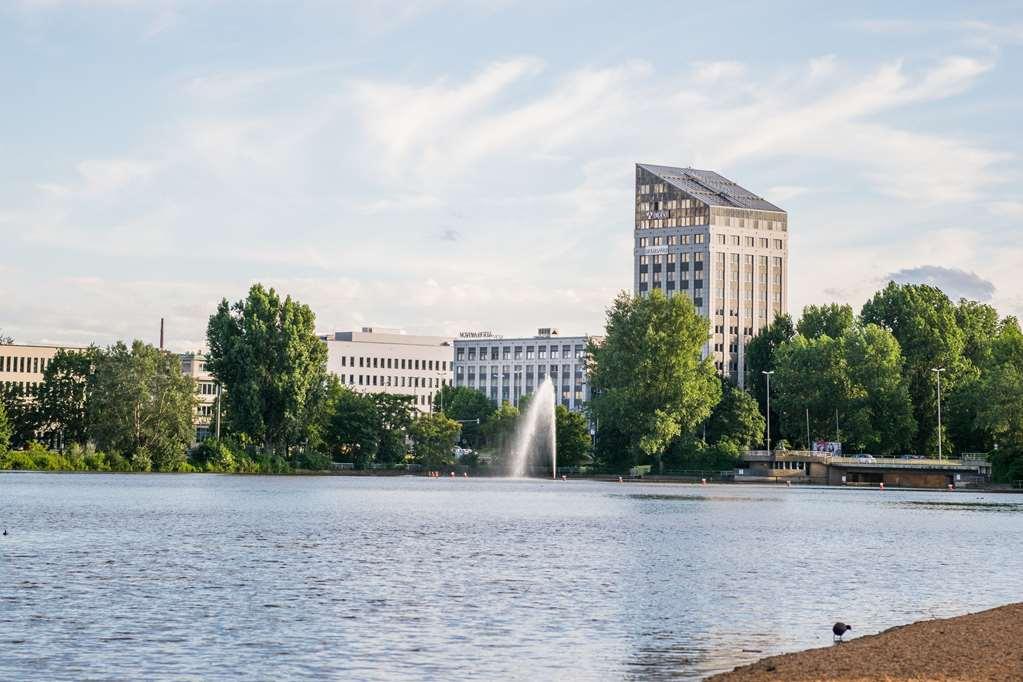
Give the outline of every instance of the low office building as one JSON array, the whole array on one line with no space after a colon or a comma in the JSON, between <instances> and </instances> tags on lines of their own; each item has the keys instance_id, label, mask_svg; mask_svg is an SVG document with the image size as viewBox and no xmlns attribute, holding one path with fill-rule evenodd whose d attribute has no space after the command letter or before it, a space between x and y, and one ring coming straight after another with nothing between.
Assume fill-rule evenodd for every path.
<instances>
[{"instance_id":1,"label":"low office building","mask_svg":"<svg viewBox=\"0 0 1023 682\"><path fill-rule=\"evenodd\" d=\"M34 396L43 382L43 374L47 366L60 349L80 350L80 348L57 346L12 344L10 345L0 345L0 384L4 389L17 391L26 396Z\"/></svg>"},{"instance_id":2,"label":"low office building","mask_svg":"<svg viewBox=\"0 0 1023 682\"><path fill-rule=\"evenodd\" d=\"M455 361L454 381L456 386L465 386L482 392L498 405L505 402L517 406L522 397L533 393L546 377L551 377L557 401L572 410L580 411L589 399L586 347L590 336L559 336L556 329L542 327L534 337L506 338L487 332L466 332L454 341Z\"/></svg>"},{"instance_id":3,"label":"low office building","mask_svg":"<svg viewBox=\"0 0 1023 682\"><path fill-rule=\"evenodd\" d=\"M453 348L451 339L446 337L410 335L401 330L376 327L365 327L359 332L336 332L331 335L321 336L328 348L328 370L338 376L342 384L360 393L383 393L412 396L418 410L426 412L432 410L434 397L441 387L452 384Z\"/></svg>"},{"instance_id":4,"label":"low office building","mask_svg":"<svg viewBox=\"0 0 1023 682\"><path fill-rule=\"evenodd\" d=\"M217 432L215 421L218 390L218 384L211 374L206 369L205 356L197 353L184 353L180 355L182 373L192 378L195 383L196 404L193 418L194 434L194 442L199 443Z\"/></svg>"}]
</instances>

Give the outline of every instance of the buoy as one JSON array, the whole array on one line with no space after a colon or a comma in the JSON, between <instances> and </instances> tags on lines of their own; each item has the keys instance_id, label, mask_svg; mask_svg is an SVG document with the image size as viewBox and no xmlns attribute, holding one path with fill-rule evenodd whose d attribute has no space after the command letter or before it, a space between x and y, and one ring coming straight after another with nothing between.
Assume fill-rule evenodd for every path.
<instances>
[{"instance_id":1,"label":"buoy","mask_svg":"<svg viewBox=\"0 0 1023 682\"><path fill-rule=\"evenodd\" d=\"M621 483L623 483L623 479L620 475L618 478L618 482Z\"/></svg>"},{"instance_id":2,"label":"buoy","mask_svg":"<svg viewBox=\"0 0 1023 682\"><path fill-rule=\"evenodd\" d=\"M790 481L786 481L786 485L787 487L791 487L791 483Z\"/></svg>"},{"instance_id":3,"label":"buoy","mask_svg":"<svg viewBox=\"0 0 1023 682\"><path fill-rule=\"evenodd\" d=\"M463 472L463 476L464 478L468 478L468 474L467 472Z\"/></svg>"},{"instance_id":4,"label":"buoy","mask_svg":"<svg viewBox=\"0 0 1023 682\"><path fill-rule=\"evenodd\" d=\"M884 484L882 481L879 486L880 490L884 490L885 488Z\"/></svg>"},{"instance_id":5,"label":"buoy","mask_svg":"<svg viewBox=\"0 0 1023 682\"><path fill-rule=\"evenodd\" d=\"M563 474L561 478L562 478L563 481L567 481L567 476Z\"/></svg>"},{"instance_id":6,"label":"buoy","mask_svg":"<svg viewBox=\"0 0 1023 682\"><path fill-rule=\"evenodd\" d=\"M950 483L949 485L948 483L948 491L953 491L954 489L954 485Z\"/></svg>"},{"instance_id":7,"label":"buoy","mask_svg":"<svg viewBox=\"0 0 1023 682\"><path fill-rule=\"evenodd\" d=\"M453 470L451 473L450 471L450 476L453 477L455 477L455 473Z\"/></svg>"},{"instance_id":8,"label":"buoy","mask_svg":"<svg viewBox=\"0 0 1023 682\"><path fill-rule=\"evenodd\" d=\"M707 485L707 481L706 478L702 478L701 481L701 485Z\"/></svg>"}]
</instances>

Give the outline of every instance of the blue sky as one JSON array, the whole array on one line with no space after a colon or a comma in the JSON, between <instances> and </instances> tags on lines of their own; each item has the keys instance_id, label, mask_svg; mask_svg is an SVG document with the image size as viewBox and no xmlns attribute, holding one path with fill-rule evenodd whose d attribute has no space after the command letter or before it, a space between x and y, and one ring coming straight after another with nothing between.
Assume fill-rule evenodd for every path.
<instances>
[{"instance_id":1,"label":"blue sky","mask_svg":"<svg viewBox=\"0 0 1023 682\"><path fill-rule=\"evenodd\" d=\"M221 298L239 299L252 281L263 281L312 305L322 331L376 324L429 334L481 328L514 335L554 324L564 332L599 332L608 300L631 285L633 163L646 162L713 168L790 212L790 308L837 300L858 305L889 278L940 284L951 294L990 301L1005 314L1023 315L1023 198L1019 123L1023 118L1023 3L832 3L796 2L692 4L425 0L414 2L193 2L186 0L10 0L0 6L0 329L24 343L107 343L120 338L156 339L160 316L167 318L169 346L181 350L202 348L207 317Z\"/></svg>"}]
</instances>

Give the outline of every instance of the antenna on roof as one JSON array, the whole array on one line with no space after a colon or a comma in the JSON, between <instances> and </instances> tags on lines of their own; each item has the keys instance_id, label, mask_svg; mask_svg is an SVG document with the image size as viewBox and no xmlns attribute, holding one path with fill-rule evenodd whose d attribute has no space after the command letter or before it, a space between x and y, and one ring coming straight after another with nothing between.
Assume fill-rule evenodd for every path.
<instances>
[{"instance_id":1,"label":"antenna on roof","mask_svg":"<svg viewBox=\"0 0 1023 682\"><path fill-rule=\"evenodd\" d=\"M162 351L164 348L164 318L161 318L160 323L159 349Z\"/></svg>"}]
</instances>

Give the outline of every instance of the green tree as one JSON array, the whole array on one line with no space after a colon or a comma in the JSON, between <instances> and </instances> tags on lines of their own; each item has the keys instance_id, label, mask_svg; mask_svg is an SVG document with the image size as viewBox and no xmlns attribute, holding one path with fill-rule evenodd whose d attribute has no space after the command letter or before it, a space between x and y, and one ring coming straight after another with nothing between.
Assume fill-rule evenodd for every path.
<instances>
[{"instance_id":1,"label":"green tree","mask_svg":"<svg viewBox=\"0 0 1023 682\"><path fill-rule=\"evenodd\" d=\"M461 420L462 427L461 434L462 442L475 450L481 449L484 437L482 426L496 410L494 405L485 394L477 390L463 386L443 386L434 402L435 407L442 404L444 414L455 420ZM479 420L479 424L472 421Z\"/></svg>"},{"instance_id":2,"label":"green tree","mask_svg":"<svg viewBox=\"0 0 1023 682\"><path fill-rule=\"evenodd\" d=\"M486 439L488 448L492 451L491 460L493 464L501 464L511 448L520 412L516 407L505 401L487 419L482 426L482 432Z\"/></svg>"},{"instance_id":3,"label":"green tree","mask_svg":"<svg viewBox=\"0 0 1023 682\"><path fill-rule=\"evenodd\" d=\"M723 440L727 440L734 444L741 450L747 450L764 439L766 430L766 422L757 402L748 392L736 386L729 380L721 378L722 398L714 408L706 423L706 435L708 443L717 443Z\"/></svg>"},{"instance_id":4,"label":"green tree","mask_svg":"<svg viewBox=\"0 0 1023 682\"><path fill-rule=\"evenodd\" d=\"M187 447L192 439L195 402L193 379L182 374L179 357L136 340L129 349L122 341L97 355L92 389L88 403L90 434L101 450L117 452L128 456L137 470L147 470L151 467L163 471L173 470L185 462Z\"/></svg>"},{"instance_id":5,"label":"green tree","mask_svg":"<svg viewBox=\"0 0 1023 682\"><path fill-rule=\"evenodd\" d=\"M4 334L2 330L0 330L0 345L14 345L14 338L8 335Z\"/></svg>"},{"instance_id":6,"label":"green tree","mask_svg":"<svg viewBox=\"0 0 1023 682\"><path fill-rule=\"evenodd\" d=\"M590 408L598 427L612 424L627 437L629 450L635 460L643 456L660 462L663 451L679 434L691 431L706 418L720 397L720 385L710 359L700 357L709 334L708 322L700 316L686 296L667 297L657 289L646 296L632 296L624 292L617 297L607 312L606 334L603 343L590 343L592 397Z\"/></svg>"},{"instance_id":7,"label":"green tree","mask_svg":"<svg viewBox=\"0 0 1023 682\"><path fill-rule=\"evenodd\" d=\"M431 413L422 415L412 423L410 431L415 461L427 468L436 468L449 465L453 462L453 449L459 430L459 424L442 413Z\"/></svg>"},{"instance_id":8,"label":"green tree","mask_svg":"<svg viewBox=\"0 0 1023 682\"><path fill-rule=\"evenodd\" d=\"M587 462L589 458L588 454L590 449L591 441L588 422L582 414L570 411L566 406L558 404L555 409L557 462L559 466L578 466Z\"/></svg>"},{"instance_id":9,"label":"green tree","mask_svg":"<svg viewBox=\"0 0 1023 682\"><path fill-rule=\"evenodd\" d=\"M937 396L935 375L932 369L942 367L946 369L941 379L943 392L948 395L954 392L969 366L964 362L965 335L958 322L956 308L942 291L929 285L899 284L891 282L864 305L860 317L864 324L873 323L890 331L898 341L904 361L903 372L912 402L917 430L912 441L912 447L918 454L927 454L936 450L937 430L936 404ZM952 451L953 443L945 439L946 452Z\"/></svg>"},{"instance_id":10,"label":"green tree","mask_svg":"<svg viewBox=\"0 0 1023 682\"><path fill-rule=\"evenodd\" d=\"M372 397L358 393L343 387L333 401L330 408L331 413L324 438L329 454L337 461L351 461L361 468L374 461L378 451L380 442L381 420L375 403Z\"/></svg>"},{"instance_id":11,"label":"green tree","mask_svg":"<svg viewBox=\"0 0 1023 682\"><path fill-rule=\"evenodd\" d=\"M1023 334L1014 320L1004 326L991 344L990 355L978 384L978 422L983 427L989 429L1001 447L1023 449Z\"/></svg>"},{"instance_id":12,"label":"green tree","mask_svg":"<svg viewBox=\"0 0 1023 682\"><path fill-rule=\"evenodd\" d=\"M798 335L777 349L775 374L772 378L772 408L778 419L772 419L772 440L782 437L802 443L806 441L805 422L808 409L811 423L811 440L826 436L829 440L835 437L835 413L845 414L850 401L851 389L841 339L834 339L826 335L811 339Z\"/></svg>"},{"instance_id":13,"label":"green tree","mask_svg":"<svg viewBox=\"0 0 1023 682\"><path fill-rule=\"evenodd\" d=\"M207 332L208 345L207 368L224 387L224 401L233 432L242 434L268 452L288 452L289 445L308 439L308 429L315 420L315 399L325 380L327 347L315 334L315 317L309 307L287 297L283 301L275 290L256 284L251 287L246 299L230 305L225 298L209 321Z\"/></svg>"},{"instance_id":14,"label":"green tree","mask_svg":"<svg viewBox=\"0 0 1023 682\"><path fill-rule=\"evenodd\" d=\"M6 409L3 402L0 400L0 456L6 453L10 444L12 429L7 417Z\"/></svg>"},{"instance_id":15,"label":"green tree","mask_svg":"<svg viewBox=\"0 0 1023 682\"><path fill-rule=\"evenodd\" d=\"M7 420L10 429L9 448L23 448L36 439L36 433L39 428L38 413L32 396L19 386L13 383L8 386L0 386L0 401L4 404Z\"/></svg>"},{"instance_id":16,"label":"green tree","mask_svg":"<svg viewBox=\"0 0 1023 682\"><path fill-rule=\"evenodd\" d=\"M796 335L791 317L785 314L776 316L770 324L760 329L747 345L745 358L747 370L745 386L750 393L757 400L761 414L766 414L766 378L763 371L773 371L776 366L775 356L779 347ZM778 416L772 409L772 425L779 422ZM774 390L772 390L772 400L774 400Z\"/></svg>"},{"instance_id":17,"label":"green tree","mask_svg":"<svg viewBox=\"0 0 1023 682\"><path fill-rule=\"evenodd\" d=\"M804 307L802 316L797 326L797 332L806 338L811 339L826 335L832 338L837 338L843 335L856 324L856 317L852 307L846 304L833 303L825 305L809 305Z\"/></svg>"},{"instance_id":18,"label":"green tree","mask_svg":"<svg viewBox=\"0 0 1023 682\"><path fill-rule=\"evenodd\" d=\"M44 371L44 378L36 399L36 407L42 438L62 450L74 443L83 444L87 441L90 427L87 400L90 393L90 384L99 353L95 346L82 351L59 349Z\"/></svg>"},{"instance_id":19,"label":"green tree","mask_svg":"<svg viewBox=\"0 0 1023 682\"><path fill-rule=\"evenodd\" d=\"M414 396L382 393L374 393L369 396L373 400L379 419L379 444L376 460L386 463L396 463L404 459L407 449L406 445L409 430L417 414Z\"/></svg>"},{"instance_id":20,"label":"green tree","mask_svg":"<svg viewBox=\"0 0 1023 682\"><path fill-rule=\"evenodd\" d=\"M873 324L850 328L842 338L842 348L849 377L850 396L845 408L847 425L843 430L848 433L848 439L855 449L883 455L892 454L907 447L916 428L907 384L902 376L903 360L898 342L890 332Z\"/></svg>"}]
</instances>

